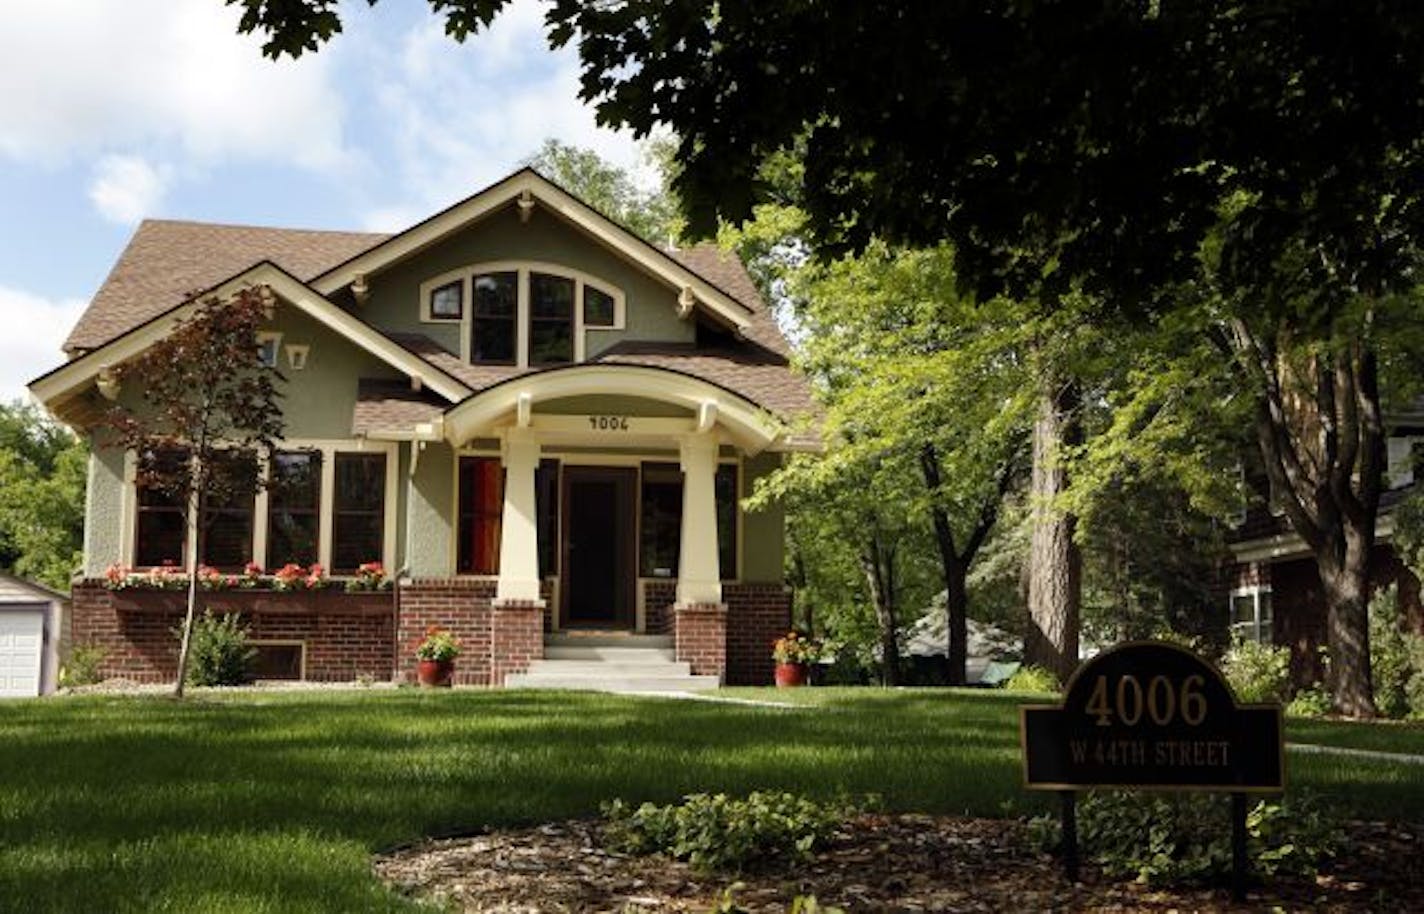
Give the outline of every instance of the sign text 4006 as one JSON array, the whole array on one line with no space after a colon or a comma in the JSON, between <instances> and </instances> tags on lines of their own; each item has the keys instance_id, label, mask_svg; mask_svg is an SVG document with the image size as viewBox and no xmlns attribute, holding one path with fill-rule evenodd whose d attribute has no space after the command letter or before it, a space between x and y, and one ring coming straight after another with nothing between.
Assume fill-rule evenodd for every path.
<instances>
[{"instance_id":1,"label":"sign text 4006","mask_svg":"<svg viewBox=\"0 0 1424 914\"><path fill-rule=\"evenodd\" d=\"M1099 675L1095 681L1085 710L1094 717L1098 726L1111 726L1114 721L1129 727L1139 725L1145 715L1156 726L1169 726L1179 718L1189 726L1199 726L1205 719L1209 708L1202 691L1205 681L1201 675L1189 675L1179 683L1165 675L1152 676L1145 689L1135 675L1125 674L1118 677L1115 689L1110 689L1107 676Z\"/></svg>"}]
</instances>

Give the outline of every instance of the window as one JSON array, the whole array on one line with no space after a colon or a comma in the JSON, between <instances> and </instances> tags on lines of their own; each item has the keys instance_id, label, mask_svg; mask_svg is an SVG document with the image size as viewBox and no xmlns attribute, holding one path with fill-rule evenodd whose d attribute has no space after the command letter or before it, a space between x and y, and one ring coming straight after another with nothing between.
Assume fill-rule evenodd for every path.
<instances>
[{"instance_id":1,"label":"window","mask_svg":"<svg viewBox=\"0 0 1424 914\"><path fill-rule=\"evenodd\" d=\"M317 451L275 452L271 465L271 479L268 490L268 534L265 567L273 570L290 563L307 566L319 561L319 540L322 467L322 454Z\"/></svg>"},{"instance_id":2,"label":"window","mask_svg":"<svg viewBox=\"0 0 1424 914\"><path fill-rule=\"evenodd\" d=\"M463 305L464 285L463 280L456 280L431 290L428 303L429 319L434 320L449 320L458 321L463 318Z\"/></svg>"},{"instance_id":3,"label":"window","mask_svg":"<svg viewBox=\"0 0 1424 914\"><path fill-rule=\"evenodd\" d=\"M281 333L273 332L260 332L257 336L259 361L267 368L276 368L278 364L278 356L280 349Z\"/></svg>"},{"instance_id":4,"label":"window","mask_svg":"<svg viewBox=\"0 0 1424 914\"><path fill-rule=\"evenodd\" d=\"M304 654L304 644L300 642L258 641L249 640L247 644L256 652L249 666L250 674L257 680L303 680Z\"/></svg>"},{"instance_id":5,"label":"window","mask_svg":"<svg viewBox=\"0 0 1424 914\"><path fill-rule=\"evenodd\" d=\"M253 524L255 506L257 465L254 457L249 453L229 452L216 459L210 473L215 485L203 497L203 526L199 538L199 563L225 571L238 571L252 558Z\"/></svg>"},{"instance_id":6,"label":"window","mask_svg":"<svg viewBox=\"0 0 1424 914\"><path fill-rule=\"evenodd\" d=\"M386 459L385 454L337 453L334 460L333 539L331 572L335 574L351 574L363 563L381 560L384 552L384 498L386 479Z\"/></svg>"},{"instance_id":7,"label":"window","mask_svg":"<svg viewBox=\"0 0 1424 914\"><path fill-rule=\"evenodd\" d=\"M640 575L644 577L676 577L679 563L683 486L682 472L676 464L646 463L642 466L640 544ZM737 571L738 472L735 464L718 464L714 483L720 577L724 580L736 579Z\"/></svg>"},{"instance_id":8,"label":"window","mask_svg":"<svg viewBox=\"0 0 1424 914\"><path fill-rule=\"evenodd\" d=\"M574 315L575 281L567 277L532 272L530 276L530 318L528 364L533 365L568 363L574 361Z\"/></svg>"},{"instance_id":9,"label":"window","mask_svg":"<svg viewBox=\"0 0 1424 914\"><path fill-rule=\"evenodd\" d=\"M543 459L537 468L535 477L536 495L537 535L539 559L539 573L541 578L556 575L559 567L559 503L560 465L558 460Z\"/></svg>"},{"instance_id":10,"label":"window","mask_svg":"<svg viewBox=\"0 0 1424 914\"><path fill-rule=\"evenodd\" d=\"M1253 587L1233 592L1230 599L1231 629L1234 637L1243 640L1264 643L1272 643L1274 633L1273 622L1272 591L1267 588Z\"/></svg>"},{"instance_id":11,"label":"window","mask_svg":"<svg viewBox=\"0 0 1424 914\"><path fill-rule=\"evenodd\" d=\"M503 468L498 458L480 457L460 457L458 472L457 574L498 574L503 504Z\"/></svg>"},{"instance_id":12,"label":"window","mask_svg":"<svg viewBox=\"0 0 1424 914\"><path fill-rule=\"evenodd\" d=\"M606 292L589 285L585 284L583 302L583 322L586 327L595 328L614 328L616 324L616 306L614 297Z\"/></svg>"},{"instance_id":13,"label":"window","mask_svg":"<svg viewBox=\"0 0 1424 914\"><path fill-rule=\"evenodd\" d=\"M186 523L182 496L151 485L143 485L145 474L152 473L168 476L180 472L188 458L184 450L164 450L140 455L138 469L140 484L137 488L137 515L134 565L140 567L160 566L166 564L181 565L185 563Z\"/></svg>"},{"instance_id":14,"label":"window","mask_svg":"<svg viewBox=\"0 0 1424 914\"><path fill-rule=\"evenodd\" d=\"M518 295L518 272L511 271L478 275L473 278L473 312L471 324L470 361L474 363L515 364L517 347Z\"/></svg>"},{"instance_id":15,"label":"window","mask_svg":"<svg viewBox=\"0 0 1424 914\"><path fill-rule=\"evenodd\" d=\"M682 474L677 465L662 463L643 463L641 478L640 575L644 577L672 578L677 576L679 555L682 502Z\"/></svg>"},{"instance_id":16,"label":"window","mask_svg":"<svg viewBox=\"0 0 1424 914\"><path fill-rule=\"evenodd\" d=\"M738 478L737 466L730 464L719 464L715 476L715 497L720 578L724 580L736 579L737 574L737 534Z\"/></svg>"}]
</instances>

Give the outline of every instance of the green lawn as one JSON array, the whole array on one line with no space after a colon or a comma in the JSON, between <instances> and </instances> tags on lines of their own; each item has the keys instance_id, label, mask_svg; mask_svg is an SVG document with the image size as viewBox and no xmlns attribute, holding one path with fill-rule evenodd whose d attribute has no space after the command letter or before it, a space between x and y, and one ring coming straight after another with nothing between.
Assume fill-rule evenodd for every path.
<instances>
[{"instance_id":1,"label":"green lawn","mask_svg":"<svg viewBox=\"0 0 1424 914\"><path fill-rule=\"evenodd\" d=\"M368 874L370 851L430 834L593 814L606 798L669 800L691 791L771 788L818 794L878 792L892 809L1002 814L1006 802L1021 812L1041 803L1018 788L1017 694L943 691L824 690L789 695L814 706L790 710L699 702L553 693L375 691L225 694L177 704L164 699L76 698L0 704L0 911L350 911L407 909ZM1424 819L1424 766L1292 755L1290 782L1329 792L1363 815ZM727 690L741 697L781 700L786 692Z\"/></svg>"}]
</instances>

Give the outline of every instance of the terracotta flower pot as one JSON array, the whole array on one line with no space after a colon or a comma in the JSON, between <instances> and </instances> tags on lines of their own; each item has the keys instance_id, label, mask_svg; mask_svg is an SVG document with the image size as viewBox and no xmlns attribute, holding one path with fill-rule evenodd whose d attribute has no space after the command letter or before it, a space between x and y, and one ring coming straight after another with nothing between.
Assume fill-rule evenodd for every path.
<instances>
[{"instance_id":1,"label":"terracotta flower pot","mask_svg":"<svg viewBox=\"0 0 1424 914\"><path fill-rule=\"evenodd\" d=\"M793 663L777 662L775 669L775 683L777 687L782 688L799 687L807 684L809 676L809 665L802 663Z\"/></svg>"},{"instance_id":2,"label":"terracotta flower pot","mask_svg":"<svg viewBox=\"0 0 1424 914\"><path fill-rule=\"evenodd\" d=\"M421 660L417 661L417 679L420 686L427 688L449 688L453 686L454 660Z\"/></svg>"}]
</instances>

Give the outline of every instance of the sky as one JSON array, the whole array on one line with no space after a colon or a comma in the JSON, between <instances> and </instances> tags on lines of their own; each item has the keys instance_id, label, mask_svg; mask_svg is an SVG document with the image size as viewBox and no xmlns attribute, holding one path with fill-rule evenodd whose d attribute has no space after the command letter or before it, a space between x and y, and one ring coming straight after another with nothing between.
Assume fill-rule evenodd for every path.
<instances>
[{"instance_id":1,"label":"sky","mask_svg":"<svg viewBox=\"0 0 1424 914\"><path fill-rule=\"evenodd\" d=\"M548 49L537 0L516 0L489 32L457 45L422 0L384 0L372 9L362 0L342 2L343 32L316 55L274 63L260 54L260 38L236 35L237 10L215 0L3 0L0 4L0 402L26 396L25 383L62 362L60 344L144 217L309 228L398 231L511 172L549 137L591 149L645 178L647 165L631 135L596 127L593 111L579 102L577 51Z\"/></svg>"}]
</instances>

